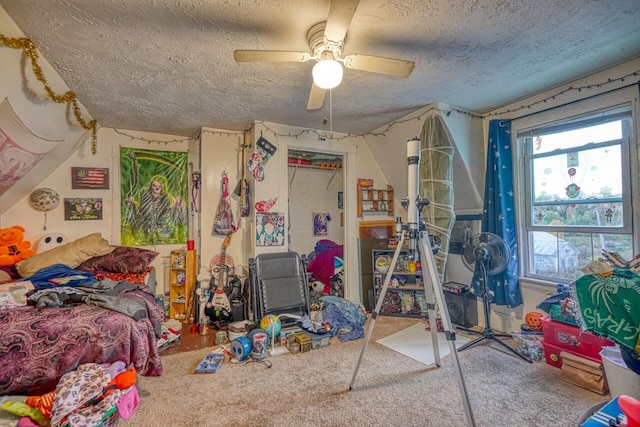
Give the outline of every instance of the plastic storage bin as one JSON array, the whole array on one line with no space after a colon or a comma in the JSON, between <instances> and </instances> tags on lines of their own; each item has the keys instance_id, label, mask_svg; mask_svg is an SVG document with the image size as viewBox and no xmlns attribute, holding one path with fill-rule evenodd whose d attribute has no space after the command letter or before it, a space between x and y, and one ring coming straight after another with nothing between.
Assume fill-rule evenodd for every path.
<instances>
[{"instance_id":1,"label":"plastic storage bin","mask_svg":"<svg viewBox=\"0 0 640 427\"><path fill-rule=\"evenodd\" d=\"M592 360L601 361L600 350L606 346L614 346L613 342L605 338L599 337L590 332L581 330L579 327L552 320L549 316L543 316L541 319L542 324L543 338L546 343L561 347L562 349L567 350L572 353Z\"/></svg>"},{"instance_id":2,"label":"plastic storage bin","mask_svg":"<svg viewBox=\"0 0 640 427\"><path fill-rule=\"evenodd\" d=\"M578 353L574 351L570 350L546 341L544 338L542 342L544 350L546 362L550 365L560 369L562 366L562 358L560 353L564 351L584 358L601 364L601 359L598 354L597 358Z\"/></svg>"},{"instance_id":3,"label":"plastic storage bin","mask_svg":"<svg viewBox=\"0 0 640 427\"><path fill-rule=\"evenodd\" d=\"M640 400L640 376L628 368L622 359L619 348L614 346L603 347L600 353L610 391L612 397L623 395L627 395Z\"/></svg>"},{"instance_id":4,"label":"plastic storage bin","mask_svg":"<svg viewBox=\"0 0 640 427\"><path fill-rule=\"evenodd\" d=\"M331 336L330 333L318 334L310 332L306 332L311 339L311 349L315 350L326 347L330 344L330 340Z\"/></svg>"}]
</instances>

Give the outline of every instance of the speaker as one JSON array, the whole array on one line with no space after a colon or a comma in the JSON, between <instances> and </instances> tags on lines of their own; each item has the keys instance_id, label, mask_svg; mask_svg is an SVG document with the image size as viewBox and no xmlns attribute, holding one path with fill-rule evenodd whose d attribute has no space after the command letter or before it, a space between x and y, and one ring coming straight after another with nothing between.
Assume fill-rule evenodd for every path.
<instances>
[{"instance_id":1,"label":"speaker","mask_svg":"<svg viewBox=\"0 0 640 427\"><path fill-rule=\"evenodd\" d=\"M234 322L244 320L246 319L246 314L245 303L243 299L237 298L239 299L234 299L230 301L231 309L231 317Z\"/></svg>"},{"instance_id":2,"label":"speaker","mask_svg":"<svg viewBox=\"0 0 640 427\"><path fill-rule=\"evenodd\" d=\"M450 292L445 288L443 288L444 292L446 305L448 310L451 322L460 326L468 328L478 324L476 296L469 292L460 293Z\"/></svg>"}]
</instances>

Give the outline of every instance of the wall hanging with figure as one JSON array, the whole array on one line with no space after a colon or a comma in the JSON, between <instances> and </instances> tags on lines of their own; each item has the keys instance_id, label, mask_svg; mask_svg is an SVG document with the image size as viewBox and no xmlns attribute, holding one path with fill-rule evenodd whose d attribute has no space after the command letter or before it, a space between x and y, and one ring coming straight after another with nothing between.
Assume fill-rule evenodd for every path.
<instances>
[{"instance_id":1,"label":"wall hanging with figure","mask_svg":"<svg viewBox=\"0 0 640 427\"><path fill-rule=\"evenodd\" d=\"M187 213L188 191L188 157L186 152L155 151L122 147L120 153L121 226L121 245L126 246L143 246L165 244L184 244L188 237L188 217Z\"/></svg>"},{"instance_id":2,"label":"wall hanging with figure","mask_svg":"<svg viewBox=\"0 0 640 427\"><path fill-rule=\"evenodd\" d=\"M313 213L313 236L324 236L328 234L328 223L331 221L331 217L329 213Z\"/></svg>"}]
</instances>

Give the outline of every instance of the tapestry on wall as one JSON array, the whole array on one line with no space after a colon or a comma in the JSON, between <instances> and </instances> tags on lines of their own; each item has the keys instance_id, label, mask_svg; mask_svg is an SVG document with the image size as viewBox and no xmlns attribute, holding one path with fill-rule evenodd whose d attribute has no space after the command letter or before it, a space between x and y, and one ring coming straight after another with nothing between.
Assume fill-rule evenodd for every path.
<instances>
[{"instance_id":1,"label":"tapestry on wall","mask_svg":"<svg viewBox=\"0 0 640 427\"><path fill-rule=\"evenodd\" d=\"M283 246L285 239L285 228L284 213L272 212L256 212L256 246Z\"/></svg>"},{"instance_id":2,"label":"tapestry on wall","mask_svg":"<svg viewBox=\"0 0 640 427\"><path fill-rule=\"evenodd\" d=\"M188 237L188 217L187 212L188 190L188 157L186 152L178 152L147 150L132 148L120 148L121 228L121 245L126 246L143 246L169 244L184 244Z\"/></svg>"},{"instance_id":3,"label":"tapestry on wall","mask_svg":"<svg viewBox=\"0 0 640 427\"><path fill-rule=\"evenodd\" d=\"M28 172L52 149L62 140L50 140L42 138L32 133L23 123L17 115L6 97L0 104L0 196L4 193Z\"/></svg>"}]
</instances>

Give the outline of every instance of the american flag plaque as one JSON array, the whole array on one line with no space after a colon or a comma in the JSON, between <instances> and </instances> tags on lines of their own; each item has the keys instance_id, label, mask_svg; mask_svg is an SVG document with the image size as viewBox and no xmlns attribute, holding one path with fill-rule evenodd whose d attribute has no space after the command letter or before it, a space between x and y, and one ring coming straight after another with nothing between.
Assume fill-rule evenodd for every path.
<instances>
[{"instance_id":1,"label":"american flag plaque","mask_svg":"<svg viewBox=\"0 0 640 427\"><path fill-rule=\"evenodd\" d=\"M109 168L79 167L71 167L72 175L72 189L109 189Z\"/></svg>"}]
</instances>

